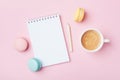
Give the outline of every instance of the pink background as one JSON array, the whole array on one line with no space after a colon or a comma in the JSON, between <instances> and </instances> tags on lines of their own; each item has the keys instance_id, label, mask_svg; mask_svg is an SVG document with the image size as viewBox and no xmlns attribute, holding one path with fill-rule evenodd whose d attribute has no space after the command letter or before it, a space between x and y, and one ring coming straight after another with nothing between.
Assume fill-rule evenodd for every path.
<instances>
[{"instance_id":1,"label":"pink background","mask_svg":"<svg viewBox=\"0 0 120 80\"><path fill-rule=\"evenodd\" d=\"M0 80L120 80L120 35L120 0L0 0L0 37L1 35L0 42ZM67 41L66 28L66 23L70 23L71 27L72 25L72 29L73 45L74 49L73 53L69 53L71 61L70 63L67 63L48 67L44 68L40 71L35 73L30 71L27 66L27 61L31 58L33 57L33 52L30 44L30 47L28 51L21 53L16 51L13 45L14 42L17 37L24 37L30 41L28 32L26 22L29 19L47 15L55 13L59 13L61 16L64 29L66 38ZM80 35L83 30L91 27L98 28L102 32L105 37L110 39L112 43L108 44L105 44L101 51L98 52L94 54L86 53L80 48ZM84 8L86 12L86 16L83 22L81 23L77 23L73 21L73 16L75 11L78 7L82 7Z\"/></svg>"}]
</instances>

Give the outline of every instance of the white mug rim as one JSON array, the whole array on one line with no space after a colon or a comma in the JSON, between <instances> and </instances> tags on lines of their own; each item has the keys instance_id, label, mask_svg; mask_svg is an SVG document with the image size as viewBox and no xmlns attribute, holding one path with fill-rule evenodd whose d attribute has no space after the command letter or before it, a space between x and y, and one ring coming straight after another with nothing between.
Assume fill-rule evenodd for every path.
<instances>
[{"instance_id":1,"label":"white mug rim","mask_svg":"<svg viewBox=\"0 0 120 80\"><path fill-rule=\"evenodd\" d=\"M103 35L98 29L94 28L88 28L84 30L81 34L80 39L80 43L83 50L87 52L95 52L99 51L102 47L104 43L104 39ZM100 36L101 40L101 42L98 48L97 48L93 50L89 50L85 48L82 44L82 38L85 33L86 32L90 30L93 30L97 32Z\"/></svg>"}]
</instances>

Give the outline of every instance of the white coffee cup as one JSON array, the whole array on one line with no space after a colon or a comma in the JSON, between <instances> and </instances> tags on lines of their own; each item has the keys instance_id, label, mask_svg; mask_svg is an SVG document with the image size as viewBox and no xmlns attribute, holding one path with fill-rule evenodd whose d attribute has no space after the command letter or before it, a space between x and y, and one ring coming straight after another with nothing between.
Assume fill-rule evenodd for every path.
<instances>
[{"instance_id":1,"label":"white coffee cup","mask_svg":"<svg viewBox=\"0 0 120 80\"><path fill-rule=\"evenodd\" d=\"M104 43L109 43L110 41L111 40L107 39L104 38L102 33L97 29L93 28L89 28L85 30L84 30L81 35L80 38L80 43L83 50L87 52L96 52L100 50L103 46ZM99 35L100 39L99 40L99 44L97 48L91 50L86 48L85 47L83 44L82 40L84 35L87 34L85 33L89 31L94 31ZM87 44L87 39L86 42L85 44ZM89 39L90 41L90 36ZM93 40L92 42L94 42ZM89 34L89 33L88 32L88 34ZM91 44L91 43L90 42L90 44Z\"/></svg>"}]
</instances>

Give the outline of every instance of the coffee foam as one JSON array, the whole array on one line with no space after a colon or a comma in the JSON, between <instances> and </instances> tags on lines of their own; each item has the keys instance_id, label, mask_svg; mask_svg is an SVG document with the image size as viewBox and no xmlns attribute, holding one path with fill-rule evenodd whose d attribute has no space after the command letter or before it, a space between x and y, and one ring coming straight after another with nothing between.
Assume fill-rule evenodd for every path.
<instances>
[{"instance_id":1,"label":"coffee foam","mask_svg":"<svg viewBox=\"0 0 120 80\"><path fill-rule=\"evenodd\" d=\"M82 43L83 47L87 49L88 50L94 50L98 48L101 42L101 39L99 38L101 38L98 32L97 32L93 30L88 30L88 31L84 33L81 40L82 40Z\"/></svg>"}]
</instances>

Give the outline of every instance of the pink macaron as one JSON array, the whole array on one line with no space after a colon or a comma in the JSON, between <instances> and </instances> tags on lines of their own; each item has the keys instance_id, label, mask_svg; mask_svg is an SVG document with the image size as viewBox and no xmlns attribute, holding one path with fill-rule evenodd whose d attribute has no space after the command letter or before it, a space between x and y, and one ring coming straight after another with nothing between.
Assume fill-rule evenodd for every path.
<instances>
[{"instance_id":1,"label":"pink macaron","mask_svg":"<svg viewBox=\"0 0 120 80\"><path fill-rule=\"evenodd\" d=\"M28 41L26 39L22 38L17 38L15 42L15 49L20 52L23 52L27 50L29 45L28 46Z\"/></svg>"}]
</instances>

